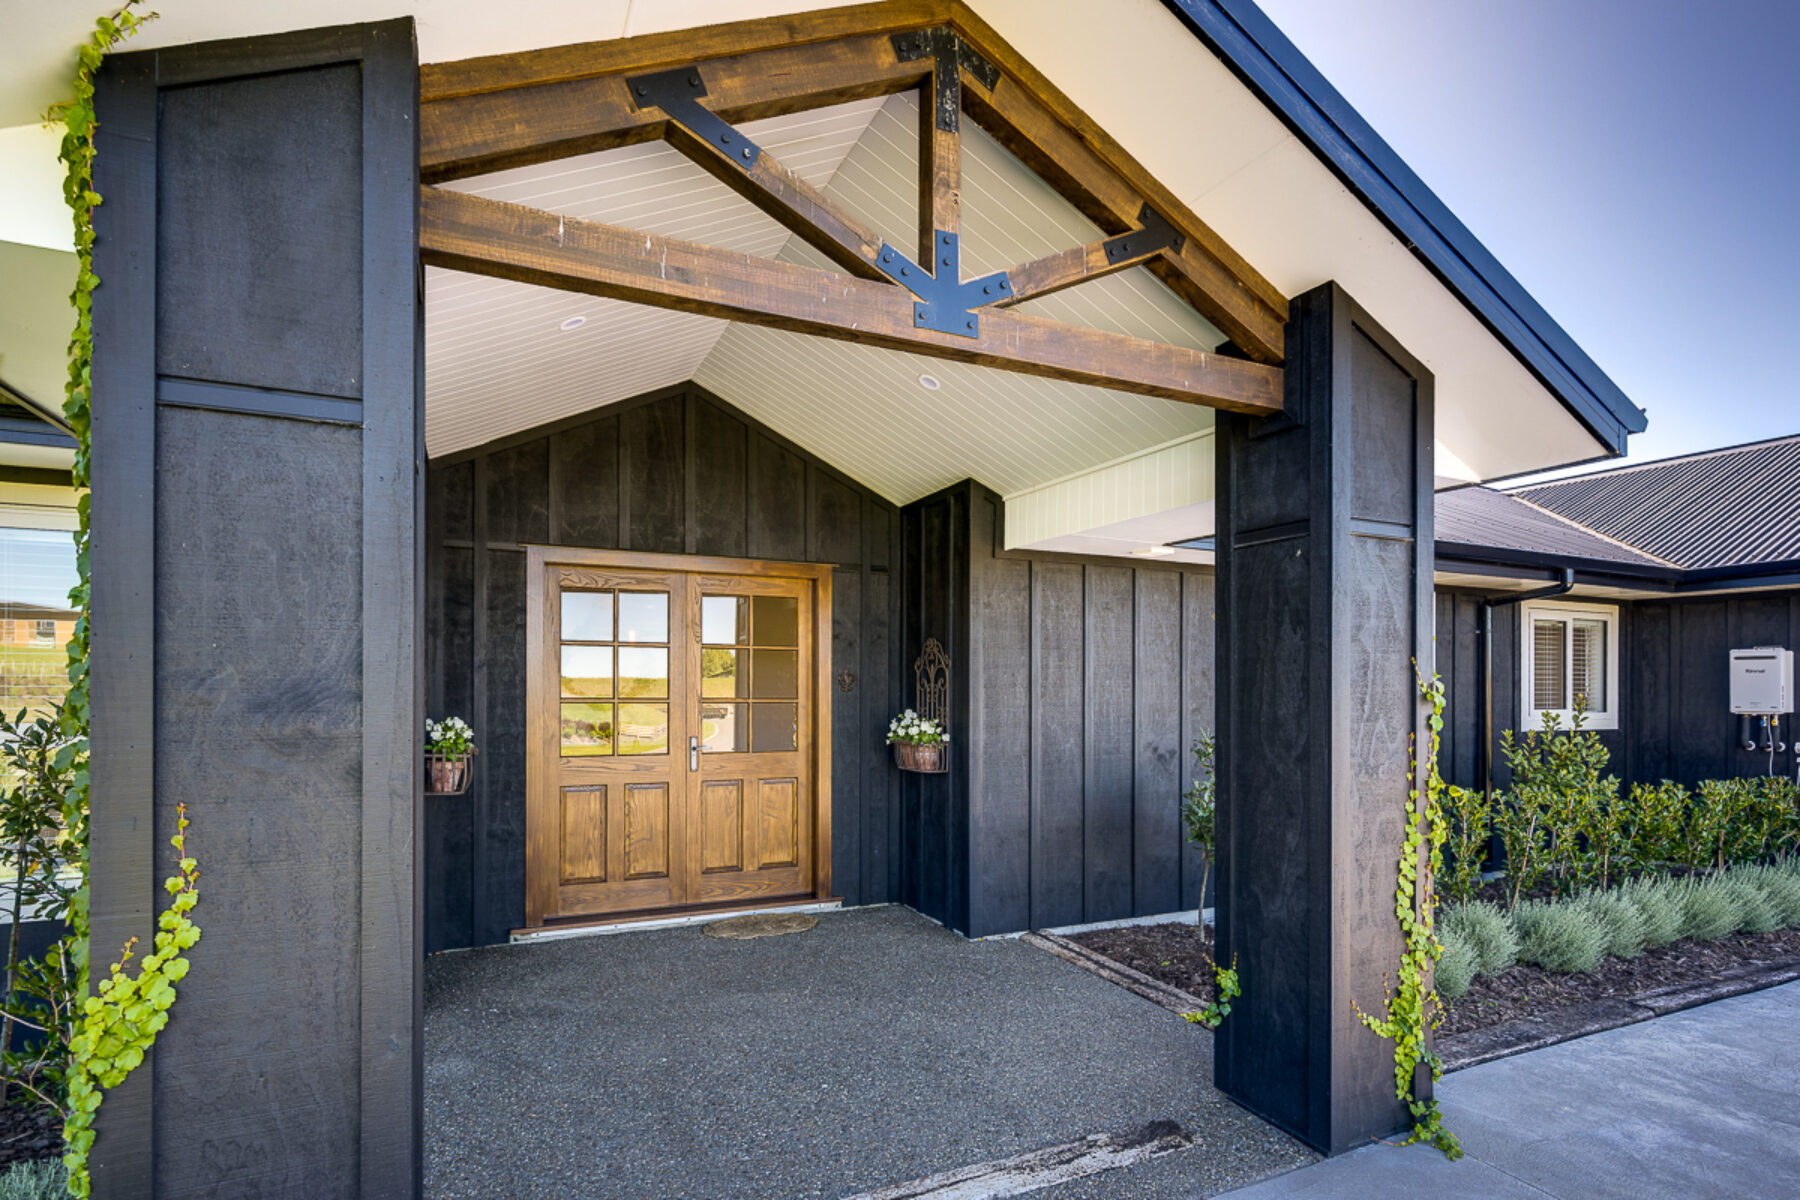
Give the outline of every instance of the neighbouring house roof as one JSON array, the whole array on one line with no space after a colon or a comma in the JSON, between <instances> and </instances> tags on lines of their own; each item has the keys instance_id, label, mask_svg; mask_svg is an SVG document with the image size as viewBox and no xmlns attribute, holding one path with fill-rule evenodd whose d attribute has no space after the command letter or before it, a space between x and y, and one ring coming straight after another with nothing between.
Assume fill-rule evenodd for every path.
<instances>
[{"instance_id":1,"label":"neighbouring house roof","mask_svg":"<svg viewBox=\"0 0 1800 1200\"><path fill-rule=\"evenodd\" d=\"M1435 510L1437 543L1534 552L1582 559L1666 568L1674 564L1607 537L1516 496L1484 487L1470 487L1439 493Z\"/></svg>"},{"instance_id":2,"label":"neighbouring house roof","mask_svg":"<svg viewBox=\"0 0 1800 1200\"><path fill-rule=\"evenodd\" d=\"M1800 560L1800 434L1790 436L1577 476L1515 490L1511 495L1687 569L1701 569Z\"/></svg>"}]
</instances>

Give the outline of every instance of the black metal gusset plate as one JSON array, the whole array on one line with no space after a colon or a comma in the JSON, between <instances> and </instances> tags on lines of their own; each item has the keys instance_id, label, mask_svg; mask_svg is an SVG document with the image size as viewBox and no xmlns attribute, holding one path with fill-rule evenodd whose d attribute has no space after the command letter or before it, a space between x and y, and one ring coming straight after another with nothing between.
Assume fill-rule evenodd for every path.
<instances>
[{"instance_id":1,"label":"black metal gusset plate","mask_svg":"<svg viewBox=\"0 0 1800 1200\"><path fill-rule=\"evenodd\" d=\"M1108 262L1113 263L1165 249L1178 251L1184 243L1184 235L1174 228L1161 214L1145 202L1139 213L1139 228L1106 240L1103 244Z\"/></svg>"},{"instance_id":2,"label":"black metal gusset plate","mask_svg":"<svg viewBox=\"0 0 1800 1200\"><path fill-rule=\"evenodd\" d=\"M979 308L1010 298L1013 292L1005 271L964 282L960 277L960 243L958 235L938 229L934 241L934 260L929 271L884 242L877 260L878 269L915 295L914 327L971 338L980 337Z\"/></svg>"},{"instance_id":3,"label":"black metal gusset plate","mask_svg":"<svg viewBox=\"0 0 1800 1200\"><path fill-rule=\"evenodd\" d=\"M753 167L761 154L760 146L698 102L708 93L698 67L687 67L627 79L627 85L633 102L639 108L657 107L696 137L714 146L730 161L747 171Z\"/></svg>"},{"instance_id":4,"label":"black metal gusset plate","mask_svg":"<svg viewBox=\"0 0 1800 1200\"><path fill-rule=\"evenodd\" d=\"M906 62L930 56L934 61L934 121L936 128L949 132L958 131L960 119L960 68L966 70L990 92L998 84L999 72L995 66L947 26L896 34L891 38L898 61Z\"/></svg>"}]
</instances>

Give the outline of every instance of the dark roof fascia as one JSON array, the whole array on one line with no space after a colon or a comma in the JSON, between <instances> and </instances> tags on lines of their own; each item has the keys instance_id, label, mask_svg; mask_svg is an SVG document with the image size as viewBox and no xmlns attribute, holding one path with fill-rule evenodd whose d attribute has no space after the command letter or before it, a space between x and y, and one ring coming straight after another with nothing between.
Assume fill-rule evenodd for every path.
<instances>
[{"instance_id":1,"label":"dark roof fascia","mask_svg":"<svg viewBox=\"0 0 1800 1200\"><path fill-rule=\"evenodd\" d=\"M34 419L0 416L0 443L46 446L75 450L77 443L73 437Z\"/></svg>"},{"instance_id":2,"label":"dark roof fascia","mask_svg":"<svg viewBox=\"0 0 1800 1200\"><path fill-rule=\"evenodd\" d=\"M1438 541L1435 548L1434 569L1530 580L1551 578L1564 567L1575 570L1577 585L1613 587L1665 594L1751 590L1800 586L1800 560L1736 565L1726 567L1690 570L1594 560L1469 544Z\"/></svg>"},{"instance_id":3,"label":"dark roof fascia","mask_svg":"<svg viewBox=\"0 0 1800 1200\"><path fill-rule=\"evenodd\" d=\"M1645 415L1485 248L1251 0L1164 0L1164 4L1228 65L1415 254L1615 456L1626 452L1628 435L1646 428Z\"/></svg>"},{"instance_id":4,"label":"dark roof fascia","mask_svg":"<svg viewBox=\"0 0 1800 1200\"><path fill-rule=\"evenodd\" d=\"M74 446L73 432L61 413L34 400L4 380L0 378L0 396L33 414L45 424L67 436L69 445Z\"/></svg>"}]
</instances>

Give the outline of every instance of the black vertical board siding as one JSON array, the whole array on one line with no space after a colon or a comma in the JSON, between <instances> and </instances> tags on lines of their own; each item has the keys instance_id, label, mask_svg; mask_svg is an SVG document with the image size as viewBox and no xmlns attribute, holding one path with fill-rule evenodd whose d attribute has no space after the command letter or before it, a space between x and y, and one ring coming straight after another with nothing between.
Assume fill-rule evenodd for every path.
<instances>
[{"instance_id":1,"label":"black vertical board siding","mask_svg":"<svg viewBox=\"0 0 1800 1200\"><path fill-rule=\"evenodd\" d=\"M746 424L707 399L696 397L689 436L693 447L690 472L693 512L691 521L692 553L742 558L746 556L750 430Z\"/></svg>"},{"instance_id":2,"label":"black vertical board siding","mask_svg":"<svg viewBox=\"0 0 1800 1200\"><path fill-rule=\"evenodd\" d=\"M486 552L486 592L484 600L484 640L480 648L484 670L485 727L478 731L481 747L477 838L481 868L474 880L473 938L476 945L505 941L524 921L526 638L525 611L526 583L523 551L490 550Z\"/></svg>"},{"instance_id":3,"label":"black vertical board siding","mask_svg":"<svg viewBox=\"0 0 1800 1200\"><path fill-rule=\"evenodd\" d=\"M473 658L474 654L473 571L474 552L468 548L444 547L437 560L438 570L428 578L428 594L437 619L426 643L433 648L434 687L428 705L428 715L439 720L455 715L470 720L474 712ZM473 810L468 796L426 798L426 862L461 865L461 869L445 871L425 889L425 941L427 953L471 945L473 909L472 877Z\"/></svg>"},{"instance_id":4,"label":"black vertical board siding","mask_svg":"<svg viewBox=\"0 0 1800 1200\"><path fill-rule=\"evenodd\" d=\"M1192 751L1202 731L1216 732L1215 707L1216 678L1214 597L1216 577L1210 573L1183 573L1181 594L1180 669L1182 730L1177 783L1183 791L1200 777L1200 766ZM1197 909L1210 903L1215 880L1203 850L1184 839L1181 850L1181 907Z\"/></svg>"},{"instance_id":5,"label":"black vertical board siding","mask_svg":"<svg viewBox=\"0 0 1800 1200\"><path fill-rule=\"evenodd\" d=\"M428 802L425 891L429 947L437 950L502 941L523 922L525 635L524 554L511 547L531 542L744 556L804 559L807 531L842 569L835 573L831 695L833 727L833 885L852 903L887 902L898 895L899 782L883 740L887 721L900 704L896 626L901 599L897 577L861 561L897 562L898 510L872 493L848 483L717 397L690 385L623 402L584 419L561 422L433 463L433 501L451 510L431 527L440 543L432 555L430 652L433 714L473 718L482 750L470 795ZM855 678L850 691L839 691L835 677L846 671Z\"/></svg>"},{"instance_id":6,"label":"black vertical board siding","mask_svg":"<svg viewBox=\"0 0 1800 1200\"><path fill-rule=\"evenodd\" d=\"M751 439L751 470L749 526L749 557L785 561L801 561L806 557L807 542L806 483L807 463L800 453L788 449L766 434L754 433Z\"/></svg>"},{"instance_id":7,"label":"black vertical board siding","mask_svg":"<svg viewBox=\"0 0 1800 1200\"><path fill-rule=\"evenodd\" d=\"M862 653L862 574L854 569L833 571L831 651L833 669L829 695L819 700L832 706L832 794L851 796L860 788L866 739L861 725L857 691ZM853 802L833 805L831 836L832 889L849 904L867 903L862 877L862 805ZM849 686L842 685L847 672Z\"/></svg>"},{"instance_id":8,"label":"black vertical board siding","mask_svg":"<svg viewBox=\"0 0 1800 1200\"><path fill-rule=\"evenodd\" d=\"M680 395L624 410L620 416L620 449L624 479L623 508L624 549L643 552L682 553L686 548L684 465L686 461L685 400Z\"/></svg>"},{"instance_id":9,"label":"black vertical board siding","mask_svg":"<svg viewBox=\"0 0 1800 1200\"><path fill-rule=\"evenodd\" d=\"M955 528L957 522L956 497L948 495L924 505L920 523L921 569L917 585L920 618L916 630L904 652L910 672L928 639L935 637L950 656L952 673L966 668L951 629L951 570L956 549ZM951 832L951 773L915 776L918 795L918 908L931 917L950 924ZM948 715L953 757L966 754L957 743L962 714L953 710ZM906 707L914 707L917 703L916 678L909 680Z\"/></svg>"},{"instance_id":10,"label":"black vertical board siding","mask_svg":"<svg viewBox=\"0 0 1800 1200\"><path fill-rule=\"evenodd\" d=\"M863 562L861 496L852 486L814 464L811 468L812 490L812 542L808 556L811 561L850 564Z\"/></svg>"},{"instance_id":11,"label":"black vertical board siding","mask_svg":"<svg viewBox=\"0 0 1800 1200\"><path fill-rule=\"evenodd\" d=\"M1000 518L998 497L978 493L973 504L970 543L975 567L971 579L970 713L964 740L968 764L970 887L968 932L973 936L1016 931L1030 927L1031 842L1030 837L1030 567L1027 562L994 556Z\"/></svg>"},{"instance_id":12,"label":"black vertical board siding","mask_svg":"<svg viewBox=\"0 0 1800 1200\"><path fill-rule=\"evenodd\" d=\"M486 460L483 493L486 521L485 530L477 533L481 546L496 543L541 543L549 540L548 443L539 439L495 453Z\"/></svg>"},{"instance_id":13,"label":"black vertical board siding","mask_svg":"<svg viewBox=\"0 0 1800 1200\"><path fill-rule=\"evenodd\" d=\"M1674 700L1670 676L1670 606L1661 604L1638 604L1631 636L1625 640L1625 653L1633 660L1632 721L1625 726L1628 737L1628 783L1652 783L1671 776L1670 729Z\"/></svg>"},{"instance_id":14,"label":"black vertical board siding","mask_svg":"<svg viewBox=\"0 0 1800 1200\"><path fill-rule=\"evenodd\" d=\"M1181 576L1173 572L1146 570L1135 572L1133 816L1133 915L1169 912L1180 907L1180 861L1182 838L1180 807L1182 756L1180 655L1172 652L1181 642Z\"/></svg>"},{"instance_id":15,"label":"black vertical board siding","mask_svg":"<svg viewBox=\"0 0 1800 1200\"><path fill-rule=\"evenodd\" d=\"M555 544L608 550L620 546L619 513L619 418L609 417L570 428L548 439L549 465L558 514L550 535Z\"/></svg>"},{"instance_id":16,"label":"black vertical board siding","mask_svg":"<svg viewBox=\"0 0 1800 1200\"><path fill-rule=\"evenodd\" d=\"M1677 671L1684 718L1676 722L1671 741L1686 783L1728 775L1735 753L1733 740L1737 731L1737 720L1729 712L1728 677L1728 652L1731 647L1727 626L1730 600L1685 603L1680 606L1680 634L1676 645Z\"/></svg>"},{"instance_id":17,"label":"black vertical board siding","mask_svg":"<svg viewBox=\"0 0 1800 1200\"><path fill-rule=\"evenodd\" d=\"M1084 706L1084 607L1083 568L1079 565L1039 562L1032 564L1032 716L1031 739L1032 925L1041 929L1085 921L1085 888L1083 782L1085 750Z\"/></svg>"},{"instance_id":18,"label":"black vertical board siding","mask_svg":"<svg viewBox=\"0 0 1800 1200\"><path fill-rule=\"evenodd\" d=\"M1113 920L1133 913L1134 657L1134 596L1132 568L1093 565L1086 569L1085 689L1083 786L1085 893L1085 921Z\"/></svg>"},{"instance_id":19,"label":"black vertical board siding","mask_svg":"<svg viewBox=\"0 0 1800 1200\"><path fill-rule=\"evenodd\" d=\"M99 184L110 202L97 212L95 411L94 739L93 936L101 947L148 934L147 915L166 901L149 881L173 872L176 805L188 806L190 849L203 864L202 938L155 1050L101 1111L91 1164L96 1195L171 1198L218 1195L410 1196L420 1189L421 1083L418 892L422 598L416 129L417 72L410 20L115 55L101 69ZM154 405L160 375L230 406L250 387L269 416ZM285 416L283 392L343 399L361 424L326 425ZM304 979L304 1003L270 1004Z\"/></svg>"}]
</instances>

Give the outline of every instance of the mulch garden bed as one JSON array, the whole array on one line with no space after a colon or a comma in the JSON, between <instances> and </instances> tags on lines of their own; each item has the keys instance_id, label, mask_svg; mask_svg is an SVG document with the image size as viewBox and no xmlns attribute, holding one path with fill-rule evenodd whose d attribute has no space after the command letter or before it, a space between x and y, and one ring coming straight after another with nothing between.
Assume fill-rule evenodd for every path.
<instances>
[{"instance_id":1,"label":"mulch garden bed","mask_svg":"<svg viewBox=\"0 0 1800 1200\"><path fill-rule=\"evenodd\" d=\"M33 1160L60 1158L64 1151L62 1117L49 1106L16 1102L0 1107L0 1171L14 1163Z\"/></svg>"},{"instance_id":2,"label":"mulch garden bed","mask_svg":"<svg viewBox=\"0 0 1800 1200\"><path fill-rule=\"evenodd\" d=\"M1602 1000L1628 1000L1678 985L1704 983L1745 967L1800 962L1800 928L1765 934L1739 934L1709 942L1682 941L1649 950L1635 960L1608 958L1595 973L1580 975L1556 974L1523 963L1495 976L1479 976L1465 995L1448 1006L1437 1035L1441 1038L1477 1031ZM1214 997L1210 963L1211 929L1202 941L1193 925L1161 924L1067 934L1069 941L1208 1002Z\"/></svg>"}]
</instances>

